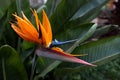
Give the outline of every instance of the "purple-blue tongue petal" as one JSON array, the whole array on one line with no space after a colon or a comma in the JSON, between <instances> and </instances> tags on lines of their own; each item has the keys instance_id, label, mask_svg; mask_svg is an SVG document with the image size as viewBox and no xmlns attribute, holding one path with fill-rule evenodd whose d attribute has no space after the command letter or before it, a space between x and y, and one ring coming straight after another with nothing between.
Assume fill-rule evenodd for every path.
<instances>
[{"instance_id":1,"label":"purple-blue tongue petal","mask_svg":"<svg viewBox=\"0 0 120 80\"><path fill-rule=\"evenodd\" d=\"M95 65L94 65L85 61L75 57L71 55L64 52L59 51L55 50L53 50L50 48L39 48L41 49L37 49L36 52L38 56L41 56L50 58L58 60L71 62L84 64L86 65L93 66L97 66Z\"/></svg>"},{"instance_id":2,"label":"purple-blue tongue petal","mask_svg":"<svg viewBox=\"0 0 120 80\"><path fill-rule=\"evenodd\" d=\"M66 41L59 41L55 39L56 40L52 41L52 44L50 46L52 47L53 46L65 44L77 41L79 39L75 39Z\"/></svg>"}]
</instances>

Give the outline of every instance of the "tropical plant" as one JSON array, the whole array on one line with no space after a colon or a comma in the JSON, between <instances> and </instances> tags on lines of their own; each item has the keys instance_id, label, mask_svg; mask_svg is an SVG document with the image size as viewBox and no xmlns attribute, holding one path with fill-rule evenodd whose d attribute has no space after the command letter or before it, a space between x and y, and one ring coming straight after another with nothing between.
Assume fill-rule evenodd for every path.
<instances>
[{"instance_id":1,"label":"tropical plant","mask_svg":"<svg viewBox=\"0 0 120 80\"><path fill-rule=\"evenodd\" d=\"M115 27L116 26L108 25L101 27L97 27L99 26L90 22L98 15L101 10L101 8L109 1L107 0L73 0L75 1L67 0L48 0L46 3L39 7L34 7L32 15L31 7L28 1L22 0L1 0L0 3L0 41L0 71L1 69L0 76L0 80L33 80L39 80L43 78L43 80L45 79L54 80L65 79L65 77L69 74L71 74L79 72L84 69L91 68L91 67L82 64L66 62L62 61L67 57L64 57L69 55L70 56L69 61L73 61L71 59L76 58L75 62L78 60L84 60L91 63L82 63L90 65L94 64L98 66L103 64L119 56L120 48L118 45L120 42L120 36L118 35L111 36L103 38L100 37L105 34ZM37 22L36 11L37 11L40 20L42 21L42 14L45 15L42 13L43 9L44 9L47 14L49 18L53 35L53 39L52 43L50 38L50 42L53 44L48 48L49 43L45 42L38 41L38 39L36 43L42 44L45 43L41 50L39 49L38 48L38 44L35 44L28 41L35 40L31 42L36 41L36 35L32 38L28 35L30 37L29 38L24 36L17 32L17 31L24 32L22 33L27 32L27 31L28 25L25 31L20 30L22 31L12 27L18 26L20 29L24 25L20 26L19 22L22 21L20 17L24 16L23 17L23 18L26 22L23 24L28 24L26 23L27 21L30 26L29 22L21 12L22 10L32 24L35 24L35 20L33 16L33 13L36 18L36 22ZM45 36L47 36L45 32L44 31L42 32L43 28L39 26L42 24L38 21L37 26L38 32L40 27L40 30L41 28L39 35L43 37L42 40L47 40ZM62 59L59 55L57 58L53 55L57 53L63 53ZM53 46L62 48L65 52L61 51L61 49L57 48L57 52L56 49L52 49ZM35 31L28 29L28 32L29 33L33 35L32 32L34 32L36 32ZM77 58L73 57L74 54L67 54L69 53L76 53L77 57ZM43 53L49 57L50 57L51 58L42 57L44 55L40 54ZM17 22L13 22L15 21L14 17L16 18ZM36 51L37 51L38 56L35 55ZM21 37L26 40L23 40L19 37ZM96 41L92 40L96 38ZM59 58L59 61L55 60ZM52 56L48 55L51 54ZM43 24L44 26L44 21Z\"/></svg>"}]
</instances>

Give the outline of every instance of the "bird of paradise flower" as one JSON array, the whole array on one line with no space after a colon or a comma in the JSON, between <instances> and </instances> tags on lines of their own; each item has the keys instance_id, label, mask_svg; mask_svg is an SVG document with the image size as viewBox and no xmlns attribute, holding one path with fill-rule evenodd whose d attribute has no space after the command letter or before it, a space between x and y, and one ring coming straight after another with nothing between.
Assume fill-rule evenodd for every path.
<instances>
[{"instance_id":1,"label":"bird of paradise flower","mask_svg":"<svg viewBox=\"0 0 120 80\"><path fill-rule=\"evenodd\" d=\"M78 58L77 58L73 56L77 56L75 55L64 52L61 48L55 47L50 47L51 44L52 46L52 31L50 23L48 18L44 10L42 10L42 14L43 18L42 19L42 24L40 21L37 14L36 10L33 10L33 13L35 17L37 27L35 28L33 25L27 18L22 11L22 18L18 16L16 15L18 14L13 14L13 16L14 16L16 20L15 22L11 22L11 26L16 33L22 38L25 40L39 44L39 48L36 51L36 52L38 56L42 56L55 59L65 61L79 63L91 66L96 66L92 64Z\"/></svg>"}]
</instances>

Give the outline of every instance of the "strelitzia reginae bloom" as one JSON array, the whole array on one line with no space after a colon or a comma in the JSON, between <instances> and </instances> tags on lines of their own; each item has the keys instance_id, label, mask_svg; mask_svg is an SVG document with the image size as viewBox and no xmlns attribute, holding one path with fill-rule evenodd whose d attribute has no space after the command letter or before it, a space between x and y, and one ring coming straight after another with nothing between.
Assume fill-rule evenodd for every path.
<instances>
[{"instance_id":1,"label":"strelitzia reginae bloom","mask_svg":"<svg viewBox=\"0 0 120 80\"><path fill-rule=\"evenodd\" d=\"M51 58L64 61L79 63L92 66L96 66L85 61L75 57L73 56L76 56L65 52L60 48L56 47L52 47L52 49L50 46L52 42L52 32L50 23L46 14L44 10L42 10L42 14L43 18L42 19L42 24L38 17L37 13L34 9L33 12L33 13L35 17L36 23L36 27L37 25L36 29L33 25L27 18L22 11L22 18L18 16L16 15L18 14L13 14L13 16L14 16L16 20L15 22L11 22L11 26L16 33L22 38L25 40L39 44L40 46L36 51L37 55L40 56Z\"/></svg>"}]
</instances>

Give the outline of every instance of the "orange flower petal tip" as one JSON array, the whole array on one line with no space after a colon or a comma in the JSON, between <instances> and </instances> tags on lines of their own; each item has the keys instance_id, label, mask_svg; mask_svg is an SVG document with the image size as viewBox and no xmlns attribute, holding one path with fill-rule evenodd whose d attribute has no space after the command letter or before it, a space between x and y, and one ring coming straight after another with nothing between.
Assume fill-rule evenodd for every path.
<instances>
[{"instance_id":1,"label":"orange flower petal tip","mask_svg":"<svg viewBox=\"0 0 120 80\"><path fill-rule=\"evenodd\" d=\"M60 52L64 52L63 51L61 48L57 47L53 47L50 49L55 50L56 50ZM68 55L75 56L85 56L89 54L71 54L67 53Z\"/></svg>"}]
</instances>

